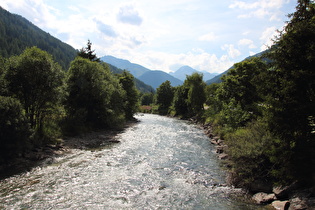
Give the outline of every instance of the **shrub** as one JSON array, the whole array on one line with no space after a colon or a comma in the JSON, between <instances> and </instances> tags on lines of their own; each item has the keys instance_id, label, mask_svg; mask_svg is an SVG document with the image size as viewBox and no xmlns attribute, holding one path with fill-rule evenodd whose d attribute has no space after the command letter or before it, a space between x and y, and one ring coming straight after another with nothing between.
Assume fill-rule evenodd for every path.
<instances>
[{"instance_id":1,"label":"shrub","mask_svg":"<svg viewBox=\"0 0 315 210\"><path fill-rule=\"evenodd\" d=\"M254 180L269 180L272 178L270 173L272 167L268 156L270 145L274 140L273 136L268 130L267 126L264 122L260 121L256 121L249 123L246 127L237 129L236 131L228 134L225 137L229 147L228 152L231 158L232 164L232 169L233 173L238 181L239 182L234 184L241 186L246 187L251 184Z\"/></svg>"}]
</instances>

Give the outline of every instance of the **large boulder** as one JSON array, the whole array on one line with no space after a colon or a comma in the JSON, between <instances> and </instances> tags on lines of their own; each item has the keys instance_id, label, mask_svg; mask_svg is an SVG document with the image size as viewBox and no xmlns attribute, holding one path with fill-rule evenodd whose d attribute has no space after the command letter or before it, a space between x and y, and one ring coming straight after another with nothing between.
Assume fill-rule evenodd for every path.
<instances>
[{"instance_id":1,"label":"large boulder","mask_svg":"<svg viewBox=\"0 0 315 210\"><path fill-rule=\"evenodd\" d=\"M276 201L276 197L274 193L270 194L265 193L261 192L259 193L257 193L253 195L252 199L258 204L267 204L272 203L275 199Z\"/></svg>"},{"instance_id":2,"label":"large boulder","mask_svg":"<svg viewBox=\"0 0 315 210\"><path fill-rule=\"evenodd\" d=\"M288 201L283 201L275 200L277 201L273 201L271 205L276 209L279 210L288 210L290 206L290 202Z\"/></svg>"}]
</instances>

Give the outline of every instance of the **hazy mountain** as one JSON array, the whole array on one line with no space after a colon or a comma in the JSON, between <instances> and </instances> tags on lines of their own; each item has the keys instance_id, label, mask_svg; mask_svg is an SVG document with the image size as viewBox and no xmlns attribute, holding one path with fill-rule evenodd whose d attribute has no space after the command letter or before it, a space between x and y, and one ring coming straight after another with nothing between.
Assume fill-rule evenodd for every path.
<instances>
[{"instance_id":1,"label":"hazy mountain","mask_svg":"<svg viewBox=\"0 0 315 210\"><path fill-rule=\"evenodd\" d=\"M104 56L100 58L103 61L123 70L127 70L137 78L143 74L148 71L150 71L150 69L148 69L138 64L131 63L131 62L127 60L121 59L111 56Z\"/></svg>"},{"instance_id":2,"label":"hazy mountain","mask_svg":"<svg viewBox=\"0 0 315 210\"><path fill-rule=\"evenodd\" d=\"M164 82L167 80L169 80L170 81L172 86L178 86L183 84L183 81L180 80L163 71L156 70L154 71L148 71L146 72L137 79L139 79L147 84L151 85L152 87L156 89L158 87Z\"/></svg>"},{"instance_id":3,"label":"hazy mountain","mask_svg":"<svg viewBox=\"0 0 315 210\"><path fill-rule=\"evenodd\" d=\"M52 36L39 28L26 19L19 15L13 14L7 11L0 7L0 56L7 57L20 54L28 47L36 46L41 49L50 53L53 57L65 70L68 69L70 63L75 57L77 52L74 48Z\"/></svg>"},{"instance_id":4,"label":"hazy mountain","mask_svg":"<svg viewBox=\"0 0 315 210\"><path fill-rule=\"evenodd\" d=\"M172 72L169 74L183 81L186 79L186 75L190 75L196 72L198 73L202 73L204 81L211 79L217 75L219 74L215 73L211 73L204 71L199 71L189 66L182 66L182 67L177 70L178 71Z\"/></svg>"},{"instance_id":5,"label":"hazy mountain","mask_svg":"<svg viewBox=\"0 0 315 210\"><path fill-rule=\"evenodd\" d=\"M140 80L136 78L134 78L135 83L136 87L140 92L145 93L155 92L155 89L151 86L146 84ZM107 64L109 67L112 73L116 74L120 74L124 71L123 70L116 67L112 65L107 63Z\"/></svg>"}]
</instances>

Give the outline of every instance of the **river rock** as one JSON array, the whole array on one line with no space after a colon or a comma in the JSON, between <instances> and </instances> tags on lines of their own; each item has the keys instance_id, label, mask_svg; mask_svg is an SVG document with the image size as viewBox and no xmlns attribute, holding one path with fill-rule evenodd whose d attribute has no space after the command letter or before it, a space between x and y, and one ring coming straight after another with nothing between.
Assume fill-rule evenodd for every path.
<instances>
[{"instance_id":1,"label":"river rock","mask_svg":"<svg viewBox=\"0 0 315 210\"><path fill-rule=\"evenodd\" d=\"M222 153L218 155L218 159L223 160L229 159L228 158L228 154Z\"/></svg>"},{"instance_id":2,"label":"river rock","mask_svg":"<svg viewBox=\"0 0 315 210\"><path fill-rule=\"evenodd\" d=\"M212 139L209 141L213 144L217 145L218 144L216 140Z\"/></svg>"},{"instance_id":3,"label":"river rock","mask_svg":"<svg viewBox=\"0 0 315 210\"><path fill-rule=\"evenodd\" d=\"M290 203L289 201L283 201L275 200L277 201L273 201L271 205L276 209L279 210L287 210L289 209Z\"/></svg>"},{"instance_id":4,"label":"river rock","mask_svg":"<svg viewBox=\"0 0 315 210\"><path fill-rule=\"evenodd\" d=\"M257 194L253 195L252 199L258 204L267 204L273 202L276 198L275 194L274 193L270 194L265 193L261 192L259 193L255 193Z\"/></svg>"},{"instance_id":5,"label":"river rock","mask_svg":"<svg viewBox=\"0 0 315 210\"><path fill-rule=\"evenodd\" d=\"M296 198L293 198L290 200L291 202L290 208L288 209L293 210L301 210L308 209L308 206L306 200L304 200L299 197L294 197Z\"/></svg>"}]
</instances>

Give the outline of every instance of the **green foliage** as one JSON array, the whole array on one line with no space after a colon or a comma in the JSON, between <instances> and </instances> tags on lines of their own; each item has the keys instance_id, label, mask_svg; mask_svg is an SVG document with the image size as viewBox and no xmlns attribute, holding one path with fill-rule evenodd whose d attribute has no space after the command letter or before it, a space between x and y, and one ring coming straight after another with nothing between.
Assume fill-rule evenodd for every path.
<instances>
[{"instance_id":1,"label":"green foliage","mask_svg":"<svg viewBox=\"0 0 315 210\"><path fill-rule=\"evenodd\" d=\"M119 76L119 81L122 86L123 89L126 93L124 108L126 117L126 119L132 119L134 114L138 111L139 105L139 94L135 86L134 79L134 78L129 72L125 71Z\"/></svg>"},{"instance_id":2,"label":"green foliage","mask_svg":"<svg viewBox=\"0 0 315 210\"><path fill-rule=\"evenodd\" d=\"M26 48L36 46L41 49L50 53L53 57L64 69L68 69L70 63L74 58L76 54L76 50L69 45L64 43L50 35L50 34L43 31L21 16L12 14L0 7L0 44L1 48L0 51L0 55L7 58L11 56L17 55L22 53Z\"/></svg>"},{"instance_id":3,"label":"green foliage","mask_svg":"<svg viewBox=\"0 0 315 210\"><path fill-rule=\"evenodd\" d=\"M249 112L243 110L240 104L241 103L236 102L236 100L232 98L229 103L223 103L222 110L220 111L220 115L221 123L225 126L232 129L236 129L240 127L245 126L247 122L251 119L251 116Z\"/></svg>"},{"instance_id":4,"label":"green foliage","mask_svg":"<svg viewBox=\"0 0 315 210\"><path fill-rule=\"evenodd\" d=\"M140 99L141 105L151 105L154 101L154 94L152 93L146 93L142 94L142 95Z\"/></svg>"},{"instance_id":5,"label":"green foliage","mask_svg":"<svg viewBox=\"0 0 315 210\"><path fill-rule=\"evenodd\" d=\"M52 56L45 52L35 47L26 49L20 56L10 58L10 62L6 77L10 94L20 100L25 110L32 129L34 129L39 140L46 136L44 132L43 134L44 119L50 115L55 115L52 111L61 101L63 96L64 74L59 65L53 61ZM40 140L38 143L41 144Z\"/></svg>"},{"instance_id":6,"label":"green foliage","mask_svg":"<svg viewBox=\"0 0 315 210\"><path fill-rule=\"evenodd\" d=\"M96 128L105 128L117 126L124 121L124 104L125 92L121 87L117 78L112 75L106 66L99 63L90 61L81 57L77 57L72 63L68 72L67 88L68 96L66 102L66 109L69 120L69 124L72 124L72 128L75 129L78 127L89 129Z\"/></svg>"},{"instance_id":7,"label":"green foliage","mask_svg":"<svg viewBox=\"0 0 315 210\"><path fill-rule=\"evenodd\" d=\"M187 74L184 84L188 89L188 93L187 102L189 111L192 115L196 115L201 113L202 112L204 108L204 104L206 100L205 91L206 84L203 80L203 75L198 73L193 73L193 74L189 76Z\"/></svg>"},{"instance_id":8,"label":"green foliage","mask_svg":"<svg viewBox=\"0 0 315 210\"><path fill-rule=\"evenodd\" d=\"M175 115L177 115L185 117L188 115L188 103L187 101L188 97L188 93L189 89L183 85L181 86L176 87L173 102L173 108L175 112Z\"/></svg>"},{"instance_id":9,"label":"green foliage","mask_svg":"<svg viewBox=\"0 0 315 210\"><path fill-rule=\"evenodd\" d=\"M273 60L273 78L276 84L273 90L269 93L268 104L270 105L268 110L269 124L271 130L280 137L281 141L278 146L292 152L293 154L285 157L279 153L280 159L279 165L288 165L290 162L292 165L288 167L294 169L290 171L284 171L284 173L289 173L293 176L311 176L315 171L313 166L313 172L309 171L315 163L311 154L315 152L314 131L310 121L315 115L315 73L314 69L315 63L315 4L309 0L299 0L296 12L290 15L291 19L284 30L276 40L275 44L268 56Z\"/></svg>"},{"instance_id":10,"label":"green foliage","mask_svg":"<svg viewBox=\"0 0 315 210\"><path fill-rule=\"evenodd\" d=\"M253 181L262 180L272 180L272 176L271 172L273 167L269 159L269 153L270 145L274 141L274 137L270 132L266 123L261 120L257 121L253 121L243 128L240 128L233 132L226 135L225 138L229 146L228 152L230 156L231 161L233 162L232 166L232 170L237 180L237 185L244 187L249 187Z\"/></svg>"},{"instance_id":11,"label":"green foliage","mask_svg":"<svg viewBox=\"0 0 315 210\"><path fill-rule=\"evenodd\" d=\"M21 104L18 100L11 97L0 96L0 146L1 144L0 151L0 159L7 160L7 159L15 156L22 151L26 147L31 134L31 131L29 126L27 117L25 116L25 112Z\"/></svg>"},{"instance_id":12,"label":"green foliage","mask_svg":"<svg viewBox=\"0 0 315 210\"><path fill-rule=\"evenodd\" d=\"M5 77L6 71L6 60L0 56L0 97L1 95L5 95L7 94L6 81L4 77Z\"/></svg>"},{"instance_id":13,"label":"green foliage","mask_svg":"<svg viewBox=\"0 0 315 210\"><path fill-rule=\"evenodd\" d=\"M168 110L172 103L174 95L174 91L172 86L171 85L170 81L166 80L168 81L163 82L157 89L156 100L156 104L159 105L159 113L164 115L168 113Z\"/></svg>"}]
</instances>

